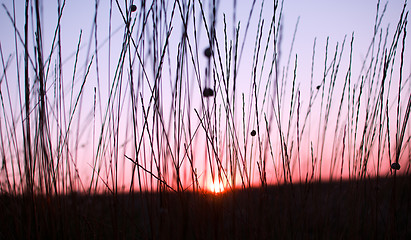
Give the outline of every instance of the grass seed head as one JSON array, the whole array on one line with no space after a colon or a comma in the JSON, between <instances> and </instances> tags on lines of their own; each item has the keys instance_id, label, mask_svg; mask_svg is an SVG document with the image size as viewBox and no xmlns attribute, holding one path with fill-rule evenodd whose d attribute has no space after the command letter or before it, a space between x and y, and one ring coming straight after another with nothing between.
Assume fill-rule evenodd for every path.
<instances>
[{"instance_id":1,"label":"grass seed head","mask_svg":"<svg viewBox=\"0 0 411 240\"><path fill-rule=\"evenodd\" d=\"M400 168L400 164L397 162L395 162L391 164L391 168L395 170L399 170Z\"/></svg>"},{"instance_id":2,"label":"grass seed head","mask_svg":"<svg viewBox=\"0 0 411 240\"><path fill-rule=\"evenodd\" d=\"M215 94L214 93L213 89L209 88L205 87L207 88L204 88L203 92L203 96L207 98L210 97L211 97Z\"/></svg>"},{"instance_id":3,"label":"grass seed head","mask_svg":"<svg viewBox=\"0 0 411 240\"><path fill-rule=\"evenodd\" d=\"M207 47L204 51L204 55L208 58L210 58L212 54L211 48L209 47Z\"/></svg>"},{"instance_id":4,"label":"grass seed head","mask_svg":"<svg viewBox=\"0 0 411 240\"><path fill-rule=\"evenodd\" d=\"M131 12L135 12L137 9L136 5L132 4L134 5L131 5L131 9L130 7Z\"/></svg>"}]
</instances>

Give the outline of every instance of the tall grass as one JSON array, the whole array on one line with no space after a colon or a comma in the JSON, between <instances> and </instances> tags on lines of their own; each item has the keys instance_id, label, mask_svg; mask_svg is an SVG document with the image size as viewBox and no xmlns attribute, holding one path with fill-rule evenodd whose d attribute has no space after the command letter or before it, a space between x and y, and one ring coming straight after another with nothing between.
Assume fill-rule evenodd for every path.
<instances>
[{"instance_id":1,"label":"tall grass","mask_svg":"<svg viewBox=\"0 0 411 240\"><path fill-rule=\"evenodd\" d=\"M354 33L333 45L332 38L327 37L322 64L318 62L317 39L313 39L311 76L300 76L299 67L304 64L292 48L297 37L299 18L296 24L288 56L284 56L282 49L282 20L284 1L252 3L246 22L237 21L237 1L233 1L232 22L227 21L228 17L219 11L220 1L125 1L95 2L90 38L85 41L81 30L72 59L73 69L68 69L63 60L64 42L63 38L66 1L57 0L57 16L50 46L45 47L42 1L26 0L24 9L17 9L13 0L12 4L3 5L3 14L7 14L13 29L14 49L6 59L0 46L2 69L0 86L1 108L0 130L1 148L1 194L17 199L17 204L8 209L15 212L11 227L28 229L19 238L52 236L70 238L75 237L69 231L78 227L82 237L104 236L107 221L115 238L127 238L134 234L146 238L160 238L163 233L172 231L170 216L180 219L182 225L176 236L190 238L189 234L214 237L241 235L242 215L250 219L257 215L258 223L251 225L247 237L268 237L274 232L263 232L274 219L263 213L273 199L263 194L258 198L248 195L249 206L241 210L236 189L253 191L253 186L266 190L272 185L286 185L279 190L286 192L287 199L306 212L317 211L323 199L313 197L310 193L328 186L313 183L340 180L340 187L344 185L343 179L364 181L377 176L377 187L380 178L393 177L392 203L397 203L396 174L409 175L411 94L404 64L407 44L407 6L405 2L394 32L381 24L387 6L377 2L373 36L358 75L353 76L356 37ZM279 216L284 218L275 235L287 236L286 227L301 223L308 232L311 226L305 218L286 214L295 214L292 204ZM379 227L385 199L376 189L372 230ZM202 232L201 224L207 225L206 219L216 223L233 222L225 234L222 226L214 226L213 233ZM223 184L227 195L210 197L207 193L212 184ZM103 219L98 232L93 227L104 211L109 211L110 220ZM102 26L99 19L102 9L109 9L108 24ZM123 21L118 30L113 31L113 13L118 14ZM83 226L68 220L84 210ZM347 229L340 236L356 236L359 230ZM189 221L197 214L204 217L197 226ZM100 38L99 30L108 27L108 36ZM219 213L231 210L231 221ZM360 221L370 220L358 208ZM302 78L310 79L309 87L303 86ZM96 212L89 212L86 208L94 205ZM99 199L105 194L111 196L110 200ZM265 8L273 9L271 15L266 15ZM361 222L352 224L367 230ZM120 43L115 34L122 31ZM99 209L98 202L110 209ZM336 196L326 193L326 200ZM11 88L18 92L18 96L13 96ZM24 30L17 27L23 20ZM198 209L193 206L196 201L201 205ZM371 201L371 196L359 195ZM212 209L210 215L202 210ZM317 76L317 68L323 73Z\"/></svg>"}]
</instances>

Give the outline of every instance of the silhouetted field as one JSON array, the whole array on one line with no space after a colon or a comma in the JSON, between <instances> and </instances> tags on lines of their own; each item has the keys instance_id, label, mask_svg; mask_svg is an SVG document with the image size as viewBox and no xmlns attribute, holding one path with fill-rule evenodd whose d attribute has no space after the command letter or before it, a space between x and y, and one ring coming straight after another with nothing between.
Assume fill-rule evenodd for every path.
<instances>
[{"instance_id":1,"label":"silhouetted field","mask_svg":"<svg viewBox=\"0 0 411 240\"><path fill-rule=\"evenodd\" d=\"M411 143L411 91L407 39L408 9L406 0L390 30L383 20L389 1L376 1L373 33L366 48L358 48L359 37L352 32L339 39L332 37L308 39L310 62L293 49L300 18L296 22L292 36L283 31L283 7L284 1L252 1L245 15L233 0L230 11L219 10L219 1L124 1L124 5L116 1L97 1L90 11L91 33L76 32L66 26L75 22L64 11L75 8L67 1L56 1L57 18L44 22L49 16L40 0L27 1L24 5L4 4L3 8L13 29L8 35L14 44L4 54L0 44L2 64L0 83L0 239L411 239L410 205L411 177L410 169ZM76 36L74 48L67 47L63 33ZM211 187L226 188L225 193L215 194L201 190ZM228 186L245 186L234 191ZM328 183L325 178L338 179Z\"/></svg>"},{"instance_id":2,"label":"silhouetted field","mask_svg":"<svg viewBox=\"0 0 411 240\"><path fill-rule=\"evenodd\" d=\"M395 177L358 181L328 182L305 184L291 184L241 190L228 191L223 194L211 194L186 192L176 193L159 193L149 192L132 194L98 195L73 194L48 198L36 196L34 202L22 196L13 197L3 194L0 199L1 220L0 229L2 239L176 239L352 239L409 239L411 235L411 208L410 204L411 176Z\"/></svg>"}]
</instances>

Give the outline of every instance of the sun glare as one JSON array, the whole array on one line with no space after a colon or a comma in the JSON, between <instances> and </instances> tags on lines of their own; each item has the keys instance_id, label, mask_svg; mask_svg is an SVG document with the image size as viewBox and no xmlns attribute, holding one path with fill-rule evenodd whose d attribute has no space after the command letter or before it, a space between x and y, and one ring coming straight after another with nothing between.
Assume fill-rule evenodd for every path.
<instances>
[{"instance_id":1,"label":"sun glare","mask_svg":"<svg viewBox=\"0 0 411 240\"><path fill-rule=\"evenodd\" d=\"M219 181L217 181L210 183L209 188L209 189L212 193L216 194L224 192L225 189L223 183Z\"/></svg>"}]
</instances>

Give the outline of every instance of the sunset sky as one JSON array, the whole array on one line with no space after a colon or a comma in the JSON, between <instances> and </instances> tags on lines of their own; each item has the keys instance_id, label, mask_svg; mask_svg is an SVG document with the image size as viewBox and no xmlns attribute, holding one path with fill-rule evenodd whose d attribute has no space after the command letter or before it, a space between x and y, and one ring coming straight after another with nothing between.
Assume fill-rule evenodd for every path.
<instances>
[{"instance_id":1,"label":"sunset sky","mask_svg":"<svg viewBox=\"0 0 411 240\"><path fill-rule=\"evenodd\" d=\"M75 164L84 183L89 184L95 158L102 170L101 179L111 179L110 159L119 159L119 185L129 186L132 164L124 155L134 158L130 90L127 77L130 71L128 52L122 74L121 91L108 102L123 42L125 25L121 14L125 14L124 1L117 1L99 0L96 14L96 1L66 0L60 24L61 36L62 75L67 117L70 109L69 95L74 93L72 104L81 87L88 66L93 55L93 63L84 88L80 106L81 116L76 115L70 134L69 145L73 153L70 157ZM286 75L282 113L283 132L287 130L289 108L295 63L297 58L296 86L300 91L300 122L305 116L310 95L311 73L314 39L315 43L315 62L313 76L313 92L322 80L326 42L328 37L328 67L338 44L338 57L345 37L345 43L340 68L335 85L330 116L330 124L326 134L325 156L331 156L332 139L342 139L341 125L338 132L334 131L338 105L348 67L351 37L354 33L352 55L352 87L359 83L364 71L360 73L364 60L368 68L370 60L367 52L373 38L377 1L284 0L280 32L278 77ZM274 79L269 84L269 97L264 101L264 92L272 57L272 40L267 46L267 60L261 66L273 11L273 1L265 1L261 12L262 1L255 1L246 36L247 23L253 1L237 0L236 9L232 1L219 1L216 17L216 35L224 64L225 59L224 13L226 20L228 41L233 41L236 26L240 22L239 43L239 60L236 97L235 124L241 150L245 146L254 147L243 155L249 157L258 155L256 140L247 134L256 127L252 87L253 81L253 59L260 12L264 23L257 69L257 79L263 79L258 95L258 108L268 117L276 97L273 93ZM171 117L172 91L177 74L175 70L180 62L177 60L182 33L182 24L179 10L175 10L169 41L162 68L162 121L168 136L172 139L187 132L173 132L173 124L182 123L185 130L191 128L192 134L200 128L193 143L196 160L193 167L198 175L201 184L211 185L210 166L204 159L207 155L204 132L195 111L201 112L201 88L214 86L204 75L208 62L202 51L208 47L208 40L200 12L198 1L194 1L196 9L195 15L198 39L194 39L193 16L189 16L188 35L193 52L197 49L195 69L189 52L183 62L189 66L182 71L184 84L181 94L184 101L181 121ZM17 55L15 47L15 32L7 11L13 16L13 1L15 5L16 28L24 40L24 1L0 0L2 4L0 15L0 40L3 62L0 86L4 99L11 99L1 111L19 126L17 135L21 136L21 120L17 76L17 57L19 62L20 81L24 80L24 48L19 39ZM154 29L151 17L147 21L147 34L143 37L145 41L144 55L145 69L149 81L143 81L136 98L137 103L137 130L141 131L144 125L142 108L147 109L156 68L153 63L152 33ZM57 23L57 0L42 0L42 29L44 60L48 59ZM310 163L310 142L314 142L315 155L320 153L316 145L320 107L318 98L312 108L310 132L302 136L301 155L304 177ZM388 2L376 39L388 29L387 42L391 43L404 1L396 0ZM404 107L411 88L410 73L411 65L410 38L407 36L403 72L404 98L401 103ZM54 119L54 95L57 57L54 51L47 81L50 119ZM224 168L228 168L230 158L225 150L228 130L220 130L217 144L223 148L219 154ZM180 149L183 183L184 187L190 187L190 163ZM105 124L103 153L96 158L97 144L107 108L113 111ZM130 15L133 22L137 18L132 37L137 44L140 28L140 0L136 11ZM395 66L390 101L394 101L398 91L398 65ZM81 30L82 32L76 77L72 83L76 50ZM267 181L275 184L273 161L269 159L267 167ZM135 78L143 75L138 58L134 55L132 61ZM164 44L168 34L163 20L162 25L158 26L159 42ZM29 52L34 61L33 39L35 34L30 21ZM257 162L252 162L250 171L254 182L259 182ZM209 1L203 1L206 21L209 28L211 23ZM266 138L264 116L260 115L260 138ZM246 137L243 133L242 94L245 100ZM174 1L168 1L165 19L170 20ZM274 144L278 142L276 123L269 134ZM150 160L149 136L145 136L144 153ZM7 92L3 69L9 58L9 65L6 70L10 96ZM291 137L297 138L295 114L291 126ZM324 175L329 175L329 163L324 159ZM57 135L58 124L52 123L50 127L53 134ZM380 1L379 14L383 12L386 1ZM168 176L163 176L165 180L176 178L169 169ZM345 125L347 112L345 104L342 117ZM112 113L116 107L121 113L118 118ZM140 159L144 167L150 170L150 164ZM155 54L159 57L162 50L160 43ZM292 53L290 50L295 29L296 33ZM375 165L370 164L370 172L375 175ZM298 174L298 166L293 164L293 174ZM278 143L272 151L280 155ZM161 153L152 151L165 158L168 149ZM223 104L223 98L217 94L218 104ZM396 105L389 110L391 115L396 113ZM399 61L400 50L397 50L396 65ZM225 126L223 110L221 126ZM98 59L94 56L98 45ZM169 147L174 150L174 139ZM162 142L162 148L168 148L166 143ZM5 121L2 114L1 121L4 127ZM214 109L217 118L220 110ZM97 28L93 23L97 16ZM149 115L151 120L153 112L151 108ZM382 168L387 172L389 164ZM220 65L215 72L221 73ZM247 138L247 143L243 145L243 139ZM35 108L33 99L30 107ZM147 8L152 2L147 0ZM293 157L291 161L297 161L297 157ZM237 185L241 178L237 175ZM207 106L212 107L211 99ZM95 98L98 103L94 109ZM183 6L188 1L181 1ZM24 88L19 91L24 95ZM233 10L235 9L235 24ZM11 118L11 108L14 112ZM185 84L192 84L189 88Z\"/></svg>"}]
</instances>

